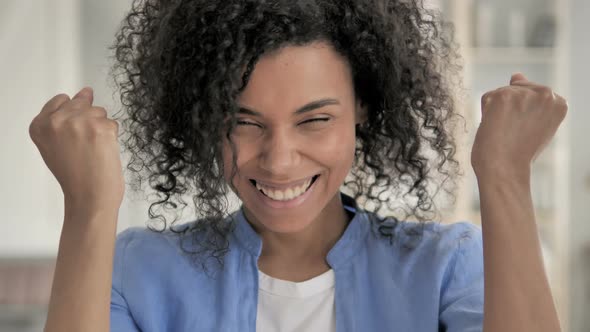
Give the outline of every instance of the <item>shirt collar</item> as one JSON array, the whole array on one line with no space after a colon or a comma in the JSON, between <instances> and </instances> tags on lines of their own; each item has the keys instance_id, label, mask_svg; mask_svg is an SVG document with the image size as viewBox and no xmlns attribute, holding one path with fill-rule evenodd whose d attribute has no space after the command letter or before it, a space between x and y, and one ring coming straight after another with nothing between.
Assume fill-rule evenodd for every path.
<instances>
[{"instance_id":1,"label":"shirt collar","mask_svg":"<svg viewBox=\"0 0 590 332\"><path fill-rule=\"evenodd\" d=\"M328 253L326 260L333 270L350 262L354 254L358 252L369 230L369 221L366 211L358 209L355 200L351 197L341 192L340 194L344 207L354 215L343 234ZM262 248L262 239L247 221L244 215L242 206L233 215L236 221L236 225L234 232L239 244L253 256L259 259Z\"/></svg>"}]
</instances>

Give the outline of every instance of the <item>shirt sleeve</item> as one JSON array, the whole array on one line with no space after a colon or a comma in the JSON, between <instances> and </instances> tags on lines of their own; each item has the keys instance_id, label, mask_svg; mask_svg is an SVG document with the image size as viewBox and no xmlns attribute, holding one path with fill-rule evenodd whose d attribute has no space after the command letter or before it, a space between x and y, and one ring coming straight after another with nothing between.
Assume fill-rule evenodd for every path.
<instances>
[{"instance_id":1,"label":"shirt sleeve","mask_svg":"<svg viewBox=\"0 0 590 332\"><path fill-rule=\"evenodd\" d=\"M461 222L456 226L463 228L457 241L458 245L444 277L443 288L441 292L441 300L439 320L440 331L455 332L482 332L483 326L484 281L482 232L480 226L467 222Z\"/></svg>"},{"instance_id":2,"label":"shirt sleeve","mask_svg":"<svg viewBox=\"0 0 590 332\"><path fill-rule=\"evenodd\" d=\"M133 319L126 300L124 296L123 282L124 274L124 263L126 250L129 243L132 239L134 234L133 229L129 228L118 234L115 245L115 249L113 269L110 310L110 332L137 332L141 331Z\"/></svg>"}]
</instances>

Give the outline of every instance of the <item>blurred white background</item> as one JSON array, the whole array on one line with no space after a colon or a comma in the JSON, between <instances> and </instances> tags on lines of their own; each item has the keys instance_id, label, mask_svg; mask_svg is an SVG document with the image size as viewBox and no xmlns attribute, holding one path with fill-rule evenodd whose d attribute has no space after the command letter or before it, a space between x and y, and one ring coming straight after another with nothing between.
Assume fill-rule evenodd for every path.
<instances>
[{"instance_id":1,"label":"blurred white background","mask_svg":"<svg viewBox=\"0 0 590 332\"><path fill-rule=\"evenodd\" d=\"M532 80L551 86L569 100L570 111L552 143L534 165L533 193L545 260L564 331L581 332L590 330L590 181L590 111L587 106L590 71L590 1L584 0L429 0L429 6L438 8L454 23L465 61L464 80L468 95L461 99L461 110L471 122L460 155L466 175L458 194L457 207L444 219L480 222L477 192L469 163L468 151L479 120L479 98L485 91L507 84L512 72L521 71ZM130 6L130 0L2 0L0 5L0 127L3 139L0 144L0 212L3 216L0 223L0 332L42 331L63 217L63 197L56 181L48 170L28 135L28 126L45 102L54 95L63 92L73 95L84 86L93 86L95 93L95 104L107 108L112 116L118 109L117 96L107 76L111 62L107 48L112 42L120 21ZM133 225L145 226L148 202L143 197L126 197L120 212L118 231Z\"/></svg>"}]
</instances>

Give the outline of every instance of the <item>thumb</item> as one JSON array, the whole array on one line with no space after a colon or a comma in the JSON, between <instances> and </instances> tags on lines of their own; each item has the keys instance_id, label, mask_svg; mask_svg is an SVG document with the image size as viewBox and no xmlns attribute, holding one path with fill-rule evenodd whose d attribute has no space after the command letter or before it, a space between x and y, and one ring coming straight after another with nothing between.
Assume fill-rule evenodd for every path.
<instances>
[{"instance_id":1,"label":"thumb","mask_svg":"<svg viewBox=\"0 0 590 332\"><path fill-rule=\"evenodd\" d=\"M511 77L510 84L520 83L518 82L524 83L528 82L528 79L521 73L520 72L513 74Z\"/></svg>"},{"instance_id":2,"label":"thumb","mask_svg":"<svg viewBox=\"0 0 590 332\"><path fill-rule=\"evenodd\" d=\"M88 101L91 106L93 102L93 89L90 87L84 87L71 99L84 99Z\"/></svg>"}]
</instances>

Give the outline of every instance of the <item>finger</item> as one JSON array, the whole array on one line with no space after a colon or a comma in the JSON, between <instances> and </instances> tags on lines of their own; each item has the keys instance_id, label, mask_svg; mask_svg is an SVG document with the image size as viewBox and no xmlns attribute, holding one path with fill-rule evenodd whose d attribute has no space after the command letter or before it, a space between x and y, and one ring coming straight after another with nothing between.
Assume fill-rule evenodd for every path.
<instances>
[{"instance_id":1,"label":"finger","mask_svg":"<svg viewBox=\"0 0 590 332\"><path fill-rule=\"evenodd\" d=\"M81 89L72 99L73 100L81 99L87 101L89 105L92 105L93 101L93 89L90 87L85 87Z\"/></svg>"},{"instance_id":2,"label":"finger","mask_svg":"<svg viewBox=\"0 0 590 332\"><path fill-rule=\"evenodd\" d=\"M43 106L41 111L40 111L39 115L43 116L47 116L52 113L53 113L59 109L63 104L69 101L70 101L70 97L66 94L62 93L57 95L52 98Z\"/></svg>"},{"instance_id":3,"label":"finger","mask_svg":"<svg viewBox=\"0 0 590 332\"><path fill-rule=\"evenodd\" d=\"M527 83L529 82L527 78L522 73L518 72L511 76L510 85L512 85L516 83Z\"/></svg>"},{"instance_id":4,"label":"finger","mask_svg":"<svg viewBox=\"0 0 590 332\"><path fill-rule=\"evenodd\" d=\"M108 119L108 113L104 107L94 106L91 107L86 109L85 108L83 112L73 112L71 116L72 117L88 117L101 118Z\"/></svg>"}]
</instances>

